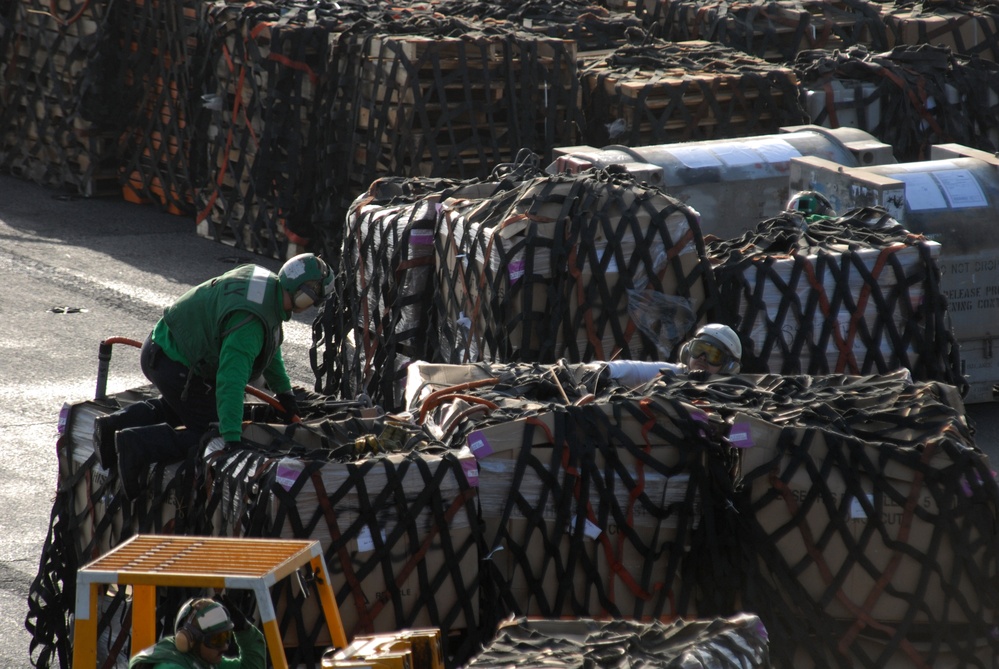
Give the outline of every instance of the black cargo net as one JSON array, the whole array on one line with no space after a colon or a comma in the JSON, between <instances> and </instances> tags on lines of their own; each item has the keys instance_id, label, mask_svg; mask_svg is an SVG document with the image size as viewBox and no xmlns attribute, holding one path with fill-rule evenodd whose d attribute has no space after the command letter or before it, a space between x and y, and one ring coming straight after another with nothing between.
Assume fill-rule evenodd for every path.
<instances>
[{"instance_id":1,"label":"black cargo net","mask_svg":"<svg viewBox=\"0 0 999 669\"><path fill-rule=\"evenodd\" d=\"M947 47L957 54L970 57L975 56L994 63L999 57L999 32L997 28L997 14L999 6L992 0L927 0L916 2L909 0L897 0L889 5L881 16L891 45L937 45Z\"/></svg>"},{"instance_id":2,"label":"black cargo net","mask_svg":"<svg viewBox=\"0 0 999 669\"><path fill-rule=\"evenodd\" d=\"M860 47L833 53L818 51L800 53L794 65L804 88L825 94L825 106L817 109L813 122L830 127L839 127L841 117L846 114L854 115L862 123L861 127L893 147L895 158L903 162L929 159L931 145L954 142L992 152L999 148L999 121L992 111L999 96L999 66L992 62L958 55L945 46L924 46L903 45L884 53L872 53ZM854 98L836 94L834 87L846 87L854 90Z\"/></svg>"},{"instance_id":3,"label":"black cargo net","mask_svg":"<svg viewBox=\"0 0 999 669\"><path fill-rule=\"evenodd\" d=\"M705 42L675 43L647 39L644 43L621 46L609 55L588 59L580 72L584 115L586 119L584 142L594 146L604 146L610 143L634 146L737 137L777 132L780 127L807 123L807 115L800 102L795 74L789 67L775 65L724 46Z\"/></svg>"},{"instance_id":4,"label":"black cargo net","mask_svg":"<svg viewBox=\"0 0 999 669\"><path fill-rule=\"evenodd\" d=\"M0 170L46 186L64 189L83 196L118 195L120 191L116 166L116 147L124 101L114 81L116 53L108 40L110 3L97 1L56 4L37 0L12 3L1 12L5 17L0 25L0 46L4 47L0 67Z\"/></svg>"},{"instance_id":5,"label":"black cargo net","mask_svg":"<svg viewBox=\"0 0 999 669\"><path fill-rule=\"evenodd\" d=\"M531 179L513 190L473 203L454 202L443 210L436 240L437 353L441 362L461 363L482 360L502 362L525 361L553 362L563 357L573 362L601 359L666 359L686 332L713 307L713 276L705 260L696 214L687 206L617 168Z\"/></svg>"},{"instance_id":6,"label":"black cargo net","mask_svg":"<svg viewBox=\"0 0 999 669\"><path fill-rule=\"evenodd\" d=\"M562 363L419 365L409 416L299 392L306 422L290 426L248 422L242 448L151 468L140 502L125 506L87 444L93 416L114 408L89 402L72 407L59 445L60 487L38 575L29 595L30 654L36 666L65 666L70 654L68 627L77 569L136 531L232 536L309 537L322 542L347 632L429 626L443 630L450 668L466 662L491 638L506 614L664 619L673 617L724 618L744 612L760 615L768 633L775 666L878 667L901 661L914 666L986 666L999 653L996 509L999 491L987 457L976 448L957 388L941 382L912 382L905 370L868 376L665 375L631 389L623 386L616 363ZM272 591L291 665L317 666L326 638L307 572L297 583L283 583ZM100 599L99 656L111 662L128 647L129 613L122 593L109 591ZM165 627L185 594L165 589L158 626ZM253 406L247 416L270 420L267 410Z\"/></svg>"},{"instance_id":7,"label":"black cargo net","mask_svg":"<svg viewBox=\"0 0 999 669\"><path fill-rule=\"evenodd\" d=\"M204 90L204 65L208 47L204 42L205 4L191 0L155 2L145 1L112 4L113 25L116 33L114 43L119 49L120 94L126 104L116 112L129 114L120 140L118 166L124 198L135 203L153 203L167 212L191 216L194 212L193 194L197 168L191 164L192 157L204 155L203 137L197 131L202 127L201 106L194 103Z\"/></svg>"},{"instance_id":8,"label":"black cargo net","mask_svg":"<svg viewBox=\"0 0 999 669\"><path fill-rule=\"evenodd\" d=\"M214 74L202 102L209 111L206 183L197 198L197 221L203 235L272 257L286 258L322 239L313 222L313 199L316 179L315 124L321 86L328 85L327 66L331 36L359 17L349 4L326 3L306 4L288 1L259 4L222 4L210 6L207 20L216 41L211 56L210 69Z\"/></svg>"},{"instance_id":9,"label":"black cargo net","mask_svg":"<svg viewBox=\"0 0 999 669\"><path fill-rule=\"evenodd\" d=\"M527 32L509 23L476 23L424 13L370 25L359 25L339 36L332 66L339 75L332 107L341 115L333 130L328 171L335 176L339 202L330 208L334 221L377 178L390 175L465 178L486 178L496 164L512 161L523 147L549 159L552 147L576 144L578 117L578 85L575 44L572 40Z\"/></svg>"},{"instance_id":10,"label":"black cargo net","mask_svg":"<svg viewBox=\"0 0 999 669\"><path fill-rule=\"evenodd\" d=\"M482 22L505 21L515 24L524 30L550 36L573 40L580 51L587 51L614 48L626 40L629 33L637 32L644 33L642 24L637 16L609 10L588 0L526 0L514 3L495 3L478 0L443 0L434 4L434 10L445 16L459 16Z\"/></svg>"},{"instance_id":11,"label":"black cargo net","mask_svg":"<svg viewBox=\"0 0 999 669\"><path fill-rule=\"evenodd\" d=\"M385 177L378 180L352 205L348 213L335 304L325 304L317 323L322 332L314 348L317 376L324 391L352 398L364 393L391 412L402 408L402 393L410 361L431 359L431 311L434 293L434 241L441 202L451 197L475 201L508 190L526 179L542 175L537 156L526 152L517 163L498 165L487 180L415 179Z\"/></svg>"},{"instance_id":12,"label":"black cargo net","mask_svg":"<svg viewBox=\"0 0 999 669\"><path fill-rule=\"evenodd\" d=\"M798 213L786 212L759 225L757 229L733 240L713 240L706 247L714 261L719 293L719 314L740 333L744 343L743 369L748 372L823 374L835 373L868 374L906 368L919 380L938 380L964 387L957 346L939 284L938 246L905 230L880 207L854 209L837 218L807 222Z\"/></svg>"},{"instance_id":13,"label":"black cargo net","mask_svg":"<svg viewBox=\"0 0 999 669\"><path fill-rule=\"evenodd\" d=\"M880 4L863 0L815 1L767 1L763 2L686 0L675 2L667 0L647 0L638 11L653 34L671 41L706 40L737 49L770 61L792 61L799 51L814 49L836 50L858 44L866 45L877 52L889 48L888 37L880 13Z\"/></svg>"},{"instance_id":14,"label":"black cargo net","mask_svg":"<svg viewBox=\"0 0 999 669\"><path fill-rule=\"evenodd\" d=\"M716 669L746 669L770 666L766 631L757 615L743 615L713 620L677 621L668 625L657 621L644 623L624 620L602 621L588 620L564 621L545 621L518 619L504 624L493 641L468 665L468 669L504 668L515 666L580 667L619 667L624 657L630 666L670 669L692 666Z\"/></svg>"}]
</instances>

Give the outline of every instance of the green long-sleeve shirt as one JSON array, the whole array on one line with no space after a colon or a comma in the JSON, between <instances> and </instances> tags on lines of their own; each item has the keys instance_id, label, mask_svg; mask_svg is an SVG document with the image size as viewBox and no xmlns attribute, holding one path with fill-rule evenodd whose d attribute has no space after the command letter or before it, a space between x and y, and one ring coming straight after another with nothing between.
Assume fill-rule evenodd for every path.
<instances>
[{"instance_id":1,"label":"green long-sleeve shirt","mask_svg":"<svg viewBox=\"0 0 999 669\"><path fill-rule=\"evenodd\" d=\"M173 635L162 639L153 646L143 650L132 658L129 663L129 669L212 669L193 652L183 653L177 650ZM262 632L253 627L233 633L239 650L238 658L224 657L219 665L214 666L220 669L265 669L266 646Z\"/></svg>"}]
</instances>

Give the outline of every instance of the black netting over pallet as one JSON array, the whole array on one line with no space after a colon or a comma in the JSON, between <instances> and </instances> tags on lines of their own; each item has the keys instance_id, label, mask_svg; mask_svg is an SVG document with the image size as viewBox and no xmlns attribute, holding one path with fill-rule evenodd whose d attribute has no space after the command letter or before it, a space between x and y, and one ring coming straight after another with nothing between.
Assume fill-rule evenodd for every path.
<instances>
[{"instance_id":1,"label":"black netting over pallet","mask_svg":"<svg viewBox=\"0 0 999 669\"><path fill-rule=\"evenodd\" d=\"M198 176L197 168L191 164L192 156L203 156L207 121L200 97L205 90L206 66L210 49L205 29L205 4L191 0L167 0L156 2L142 1L113 4L114 44L119 50L117 56L119 84L129 106L121 112L128 113L127 129L121 136L119 150L119 171L126 199L136 202L151 202L172 213L194 214L193 195Z\"/></svg>"},{"instance_id":2,"label":"black netting over pallet","mask_svg":"<svg viewBox=\"0 0 999 669\"><path fill-rule=\"evenodd\" d=\"M705 42L671 43L655 40L620 47L609 55L589 63L581 70L583 111L586 122L584 141L592 146L604 146L609 143L637 146L675 142L738 137L776 132L782 127L807 122L807 116L800 103L796 77L790 68L774 65L730 48Z\"/></svg>"},{"instance_id":3,"label":"black netting over pallet","mask_svg":"<svg viewBox=\"0 0 999 669\"><path fill-rule=\"evenodd\" d=\"M886 4L882 17L887 33L890 46L901 45L926 45L943 46L962 56L975 57L993 62L999 60L999 7L990 0L928 0L917 2L910 0L897 0Z\"/></svg>"},{"instance_id":4,"label":"black netting over pallet","mask_svg":"<svg viewBox=\"0 0 999 669\"><path fill-rule=\"evenodd\" d=\"M527 31L575 41L579 51L587 51L613 48L627 41L629 33L644 33L642 22L635 16L609 10L588 0L525 0L514 3L494 3L478 0L443 0L434 4L435 11L446 16L459 16L480 21L507 21L519 25Z\"/></svg>"},{"instance_id":5,"label":"black netting over pallet","mask_svg":"<svg viewBox=\"0 0 999 669\"><path fill-rule=\"evenodd\" d=\"M331 105L339 115L324 171L336 175L337 202L330 204L333 222L376 179L385 176L424 176L460 178L487 178L496 164L511 162L523 148L549 159L553 147L575 144L579 105L575 41L535 34L502 22L476 24L457 18L420 14L345 32L338 40L331 69L337 72L337 90Z\"/></svg>"},{"instance_id":6,"label":"black netting over pallet","mask_svg":"<svg viewBox=\"0 0 999 669\"><path fill-rule=\"evenodd\" d=\"M122 111L129 108L114 80L114 56L108 53L109 13L112 2L97 1L62 5L69 8L62 11L51 4L34 0L14 3L4 12L5 18L1 24L4 48L0 80L0 170L47 186L61 188L86 196L120 194L116 165L116 149Z\"/></svg>"},{"instance_id":7,"label":"black netting over pallet","mask_svg":"<svg viewBox=\"0 0 999 669\"><path fill-rule=\"evenodd\" d=\"M483 641L479 629L479 562L481 534L477 520L476 491L467 483L462 462L453 454L411 450L421 439L413 434L391 443L387 435L399 435L394 430L382 431L380 439L349 440L346 432L334 437L320 428L299 427L297 432L255 429L244 437L256 449L224 455L213 466L217 473L214 496L234 519L226 523L248 536L315 538L322 543L341 618L348 636L416 627L440 627L450 665L463 662ZM293 663L316 663L329 640L315 598L307 599L288 584L273 593L282 635ZM364 457L364 449L393 451L397 453Z\"/></svg>"},{"instance_id":8,"label":"black netting over pallet","mask_svg":"<svg viewBox=\"0 0 999 669\"><path fill-rule=\"evenodd\" d=\"M327 67L330 36L362 16L348 4L328 3L305 4L289 0L263 4L220 4L210 7L208 19L217 42L212 54L213 85L202 101L211 112L208 130L207 180L197 198L199 231L206 236L266 255L284 257L301 248L322 242L322 233L314 228L317 157L315 150L317 108L321 88L331 84Z\"/></svg>"},{"instance_id":9,"label":"black netting over pallet","mask_svg":"<svg viewBox=\"0 0 999 669\"><path fill-rule=\"evenodd\" d=\"M799 51L818 48L834 50L858 44L865 45L876 51L887 49L889 45L887 34L880 15L880 4L864 0L852 0L789 2L780 0L763 2L686 0L646 0L638 11L651 32L669 41L708 40L772 61L791 61Z\"/></svg>"},{"instance_id":10,"label":"black netting over pallet","mask_svg":"<svg viewBox=\"0 0 999 669\"><path fill-rule=\"evenodd\" d=\"M893 146L895 157L902 162L928 159L931 145L952 142L992 152L999 146L999 122L995 113L999 100L999 65L988 61L956 55L946 46L898 46L886 53L872 53L862 48L854 48L840 52L812 51L799 54L794 66L803 86L807 89L824 92L826 102L813 118L814 123L838 128L840 115L847 113L863 120L861 126L882 141ZM836 95L833 86L844 86L859 92L851 96Z\"/></svg>"},{"instance_id":11,"label":"black netting over pallet","mask_svg":"<svg viewBox=\"0 0 999 669\"><path fill-rule=\"evenodd\" d=\"M881 208L861 208L832 219L806 221L799 213L787 212L760 224L756 230L735 239L708 243L708 254L715 260L721 318L739 332L744 344L743 369L749 372L824 374L835 373L868 374L906 368L919 380L938 380L964 387L958 349L939 284L939 245L905 230Z\"/></svg>"},{"instance_id":12,"label":"black netting over pallet","mask_svg":"<svg viewBox=\"0 0 999 669\"><path fill-rule=\"evenodd\" d=\"M679 669L695 661L695 666L716 669L756 669L770 666L767 633L759 618L752 614L719 619L691 621L680 620L668 625L661 622L639 622L622 620L598 621L590 619L555 621L518 619L504 623L494 640L468 665L468 669L503 669L514 666L539 666L580 669L591 666L606 667L618 665L624 656L629 663L648 668Z\"/></svg>"},{"instance_id":13,"label":"black netting over pallet","mask_svg":"<svg viewBox=\"0 0 999 669\"><path fill-rule=\"evenodd\" d=\"M413 359L431 359L431 311L434 301L434 243L441 202L450 198L477 200L508 190L524 179L542 174L536 156L528 156L519 164L497 167L488 181L471 180L384 178L375 182L366 194L356 200L348 214L338 281L343 282L334 304L327 304L319 318L323 332L316 346L316 357L324 360L317 370L317 378L326 380L324 390L353 398L363 393L389 410L401 409L407 367Z\"/></svg>"},{"instance_id":14,"label":"black netting over pallet","mask_svg":"<svg viewBox=\"0 0 999 669\"><path fill-rule=\"evenodd\" d=\"M713 277L703 252L696 212L655 188L639 183L624 171L614 168L530 179L513 190L476 202L445 202L436 240L437 353L443 362L460 363L479 360L552 362L563 357L573 362L619 358L636 360L667 359L680 339L713 307Z\"/></svg>"},{"instance_id":15,"label":"black netting over pallet","mask_svg":"<svg viewBox=\"0 0 999 669\"><path fill-rule=\"evenodd\" d=\"M997 622L995 480L983 453L946 433L930 436L916 413L907 423L914 440L902 445L863 441L824 428L783 428L746 421L739 428L747 441L743 468L741 513L750 520L761 564L743 600L749 609L759 612L769 630L775 666L884 667L895 661L911 666L992 667L999 646L995 633Z\"/></svg>"}]
</instances>

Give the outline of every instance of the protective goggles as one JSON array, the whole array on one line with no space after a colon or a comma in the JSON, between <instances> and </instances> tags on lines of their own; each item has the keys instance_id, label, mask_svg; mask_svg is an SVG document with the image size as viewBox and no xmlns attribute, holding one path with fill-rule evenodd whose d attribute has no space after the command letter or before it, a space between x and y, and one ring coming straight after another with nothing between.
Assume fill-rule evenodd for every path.
<instances>
[{"instance_id":1,"label":"protective goggles","mask_svg":"<svg viewBox=\"0 0 999 669\"><path fill-rule=\"evenodd\" d=\"M207 636L203 639L203 645L208 648L215 650L225 650L229 648L233 634L231 630L227 630Z\"/></svg>"},{"instance_id":2,"label":"protective goggles","mask_svg":"<svg viewBox=\"0 0 999 669\"><path fill-rule=\"evenodd\" d=\"M704 356L707 363L713 366L719 366L723 364L729 356L724 350L707 341L700 339L694 339L691 343L689 352L691 360Z\"/></svg>"}]
</instances>

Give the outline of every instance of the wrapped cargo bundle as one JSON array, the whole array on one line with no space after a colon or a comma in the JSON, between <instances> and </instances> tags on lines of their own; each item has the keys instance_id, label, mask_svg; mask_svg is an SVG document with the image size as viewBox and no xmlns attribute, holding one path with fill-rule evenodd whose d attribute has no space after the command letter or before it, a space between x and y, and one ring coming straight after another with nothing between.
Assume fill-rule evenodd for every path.
<instances>
[{"instance_id":1,"label":"wrapped cargo bundle","mask_svg":"<svg viewBox=\"0 0 999 669\"><path fill-rule=\"evenodd\" d=\"M434 454L421 447L421 436L405 425L387 423L383 416L365 424L334 431L312 424L292 427L251 424L244 430L245 451L220 454L212 466L217 472L213 500L241 499L240 530L247 536L314 538L321 542L347 636L416 627L436 627L454 634L445 639L445 652L460 661L482 640L478 637L480 531L476 518L476 491L467 484L461 460L452 453ZM273 595L284 642L296 666L300 662L317 664L324 645L329 645L317 600L289 585L279 587Z\"/></svg>"},{"instance_id":2,"label":"wrapped cargo bundle","mask_svg":"<svg viewBox=\"0 0 999 669\"><path fill-rule=\"evenodd\" d=\"M113 18L120 37L120 53L123 87L134 100L135 106L119 147L119 171L124 199L139 203L153 203L169 213L189 215L194 213L194 191L202 166L191 165L191 157L203 155L205 139L205 115L195 101L205 90L205 64L210 48L210 37L204 33L207 4L193 0L140 1L112 4Z\"/></svg>"},{"instance_id":3,"label":"wrapped cargo bundle","mask_svg":"<svg viewBox=\"0 0 999 669\"><path fill-rule=\"evenodd\" d=\"M316 114L321 87L328 85L329 38L364 16L367 9L355 9L351 3L323 2L308 5L288 0L258 4L217 2L209 6L207 20L215 40L212 48L209 85L202 101L210 112L204 183L196 198L198 234L251 251L276 258L291 257L313 242L320 243L322 232L315 229L313 197L316 190Z\"/></svg>"},{"instance_id":4,"label":"wrapped cargo bundle","mask_svg":"<svg viewBox=\"0 0 999 669\"><path fill-rule=\"evenodd\" d=\"M868 374L906 368L919 380L939 380L961 386L957 349L939 284L939 244L905 230L881 208L858 208L834 219L806 221L798 212L785 212L739 238L708 243L708 253L715 260L720 310L744 340L743 369L748 372L766 371L789 374Z\"/></svg>"},{"instance_id":5,"label":"wrapped cargo bundle","mask_svg":"<svg viewBox=\"0 0 999 669\"><path fill-rule=\"evenodd\" d=\"M406 370L411 361L433 357L430 346L431 310L433 305L434 237L442 201L453 198L474 201L509 189L524 178L541 174L535 162L526 161L506 171L494 170L497 181L433 179L382 178L373 183L366 193L355 200L348 213L339 275L343 283L336 308L322 310L324 364L320 374L328 379L327 393L337 391L346 398L365 394L391 411L402 409Z\"/></svg>"},{"instance_id":6,"label":"wrapped cargo bundle","mask_svg":"<svg viewBox=\"0 0 999 669\"><path fill-rule=\"evenodd\" d=\"M999 650L999 641L993 632L999 616L999 538L996 521L999 510L999 488L987 456L976 448L959 393L948 384L912 382L905 371L867 377L829 376L745 375L708 380L661 379L643 389L654 397L694 403L707 414L722 416L729 427L726 440L739 456L733 483L735 513L728 516L733 562L742 565L739 607L759 613L768 630L774 667L951 667L988 666ZM725 601L731 594L710 595L718 586L706 572L697 580L708 601Z\"/></svg>"},{"instance_id":7,"label":"wrapped cargo bundle","mask_svg":"<svg viewBox=\"0 0 999 669\"><path fill-rule=\"evenodd\" d=\"M588 0L536 0L518 3L493 3L480 0L442 0L433 4L434 10L445 16L458 16L482 22L505 21L515 24L527 31L575 41L579 52L613 48L625 42L630 31L644 27L638 17L620 12L610 12L606 7Z\"/></svg>"},{"instance_id":8,"label":"wrapped cargo bundle","mask_svg":"<svg viewBox=\"0 0 999 669\"><path fill-rule=\"evenodd\" d=\"M835 50L857 44L867 45L876 52L888 48L887 38L880 14L880 4L866 0L824 0L748 2L737 0L645 0L636 8L644 23L661 37L670 41L707 40L743 51L770 61L792 61L799 52L811 49Z\"/></svg>"},{"instance_id":9,"label":"wrapped cargo bundle","mask_svg":"<svg viewBox=\"0 0 999 669\"><path fill-rule=\"evenodd\" d=\"M523 147L547 157L554 146L575 144L579 100L575 42L571 39L534 34L505 21L480 24L428 12L414 12L412 16L339 35L331 69L337 72L336 94L331 104L343 117L334 127L337 134L330 142L328 171L337 176L336 189L342 199L339 205L341 212L377 178L389 175L464 178L487 178L494 165L512 161Z\"/></svg>"},{"instance_id":10,"label":"wrapped cargo bundle","mask_svg":"<svg viewBox=\"0 0 999 669\"><path fill-rule=\"evenodd\" d=\"M930 45L947 47L955 53L970 57L975 56L988 61L999 61L999 36L997 32L999 17L994 6L988 3L970 3L933 0L917 3L898 0L881 5L881 18L886 29L889 49L899 45Z\"/></svg>"},{"instance_id":11,"label":"wrapped cargo bundle","mask_svg":"<svg viewBox=\"0 0 999 669\"><path fill-rule=\"evenodd\" d=\"M549 363L564 357L571 362L615 359L666 360L680 340L713 307L713 276L704 256L696 212L657 189L641 183L622 169L613 168L529 179L515 189L475 202L444 202L435 246L438 351L441 362L460 363L484 360L501 362L530 361Z\"/></svg>"},{"instance_id":12,"label":"wrapped cargo bundle","mask_svg":"<svg viewBox=\"0 0 999 669\"><path fill-rule=\"evenodd\" d=\"M668 625L660 622L636 622L621 620L602 622L589 619L559 621L518 619L504 624L495 638L467 665L468 669L497 669L515 666L541 666L559 669L615 666L623 656L636 666L667 669L691 666L715 669L760 669L770 666L769 661L767 632L759 618L749 613L725 618L692 621L678 620Z\"/></svg>"},{"instance_id":13,"label":"wrapped cargo bundle","mask_svg":"<svg viewBox=\"0 0 999 669\"><path fill-rule=\"evenodd\" d=\"M927 159L932 145L952 142L992 152L999 148L999 123L994 110L999 101L999 64L961 55L946 47L921 44L897 46L888 52L877 53L858 47L836 52L814 51L800 54L793 66L805 91L806 103L812 122L828 127L856 127L867 130L894 147L894 155L901 163Z\"/></svg>"},{"instance_id":14,"label":"wrapped cargo bundle","mask_svg":"<svg viewBox=\"0 0 999 669\"><path fill-rule=\"evenodd\" d=\"M585 125L584 141L594 146L604 146L609 143L633 146L711 139L722 139L777 132L780 128L808 122L799 100L796 76L791 68L772 64L728 47L704 41L674 43L647 39L643 43L621 46L612 52L583 59L580 74Z\"/></svg>"},{"instance_id":15,"label":"wrapped cargo bundle","mask_svg":"<svg viewBox=\"0 0 999 669\"><path fill-rule=\"evenodd\" d=\"M117 139L133 105L116 79L120 72L115 66L116 46L110 36L114 29L110 2L98 2L54 4L37 0L20 2L0 3L0 47L2 51L0 74L0 170L49 187L64 189L87 197L120 193L117 170Z\"/></svg>"},{"instance_id":16,"label":"wrapped cargo bundle","mask_svg":"<svg viewBox=\"0 0 999 669\"><path fill-rule=\"evenodd\" d=\"M429 432L451 449L474 455L473 481L476 487L488 558L480 564L496 603L496 620L509 614L533 616L656 619L694 614L693 584L684 580L685 554L698 527L707 490L708 418L691 404L658 402L655 398L617 396L609 391L621 390L606 373L605 364L520 364L469 366L425 365L412 369L414 390L436 388L419 403L419 416Z\"/></svg>"}]
</instances>

